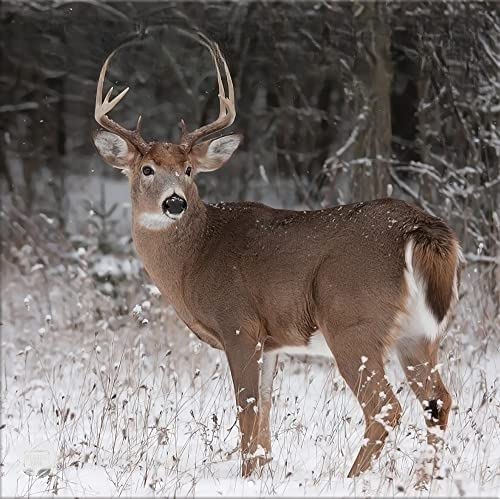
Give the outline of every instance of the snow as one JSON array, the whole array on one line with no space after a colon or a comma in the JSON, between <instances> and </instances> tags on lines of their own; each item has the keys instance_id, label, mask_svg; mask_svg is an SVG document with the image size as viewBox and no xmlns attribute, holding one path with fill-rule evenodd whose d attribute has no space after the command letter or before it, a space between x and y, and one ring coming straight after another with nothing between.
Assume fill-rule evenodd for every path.
<instances>
[{"instance_id":1,"label":"snow","mask_svg":"<svg viewBox=\"0 0 500 499\"><path fill-rule=\"evenodd\" d=\"M427 490L415 490L417 472L427 453L424 417L395 360L389 359L388 374L404 410L401 424L392 433L382 455L371 471L356 479L345 478L363 440L363 423L361 410L330 359L280 354L278 374L274 382L272 420L273 459L264 469L262 475L242 480L233 388L224 355L201 343L180 324L171 309L163 307L154 286L141 287L141 296L130 298L128 312L121 317L113 307L113 298L97 294L92 276L76 282L52 279L48 292L40 275L30 274L24 279L3 281L2 376L1 483L3 496L32 496L56 494L62 496L142 496L167 495L208 497L225 496L373 496L396 497L460 496L491 497L500 494L500 430L498 393L500 357L496 335L478 334L485 330L488 319L480 316L480 307L464 301L440 354L440 370L454 398L440 479L432 482ZM72 294L65 286L76 285L79 305L68 299Z\"/></svg>"}]
</instances>

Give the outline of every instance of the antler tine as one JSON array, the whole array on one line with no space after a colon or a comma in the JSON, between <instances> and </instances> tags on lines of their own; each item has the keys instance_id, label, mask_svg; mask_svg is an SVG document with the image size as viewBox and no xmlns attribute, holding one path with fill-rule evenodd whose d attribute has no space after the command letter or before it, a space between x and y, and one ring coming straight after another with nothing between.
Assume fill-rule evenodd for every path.
<instances>
[{"instance_id":1,"label":"antler tine","mask_svg":"<svg viewBox=\"0 0 500 499\"><path fill-rule=\"evenodd\" d=\"M101 126L109 131L113 132L132 143L143 155L148 151L149 147L148 143L141 137L140 132L141 117L140 115L135 130L129 130L123 127L107 116L107 115L125 96L129 90L129 86L112 99L110 100L113 90L112 86L104 98L102 96L105 77L111 59L117 50L115 50L106 59L101 69L97 85L95 109L95 119Z\"/></svg>"},{"instance_id":2,"label":"antler tine","mask_svg":"<svg viewBox=\"0 0 500 499\"><path fill-rule=\"evenodd\" d=\"M219 94L224 98L226 98L224 86L223 87L219 66L219 61L222 61L224 68L229 95L228 100L227 98L228 112L234 113L234 115L230 124L234 123L235 114L235 99L234 86L227 63L220 50L220 47L213 41L209 48L213 58L216 65L219 87ZM228 109L230 105L233 109Z\"/></svg>"},{"instance_id":3,"label":"antler tine","mask_svg":"<svg viewBox=\"0 0 500 499\"><path fill-rule=\"evenodd\" d=\"M197 142L203 138L216 132L223 130L232 124L236 116L234 87L228 66L226 61L222 54L218 45L210 40L204 35L199 32L199 42L203 45L208 48L212 56L216 68L219 94L219 117L213 122L203 126L189 133L183 133L182 140L182 144L188 149L192 147ZM221 63L224 68L225 76L229 96L227 98L220 69Z\"/></svg>"},{"instance_id":4,"label":"antler tine","mask_svg":"<svg viewBox=\"0 0 500 499\"><path fill-rule=\"evenodd\" d=\"M229 117L228 124L224 126L224 128L230 126L234 121L236 115L235 106L235 98L234 87L229 69L226 61L222 54L218 45L214 42L213 42L211 51L216 64L219 86L219 98L223 101L226 113ZM224 71L229 93L229 98L226 97L225 91L220 74L219 61L221 61L224 67ZM215 50L215 55L213 51L213 50Z\"/></svg>"},{"instance_id":5,"label":"antler tine","mask_svg":"<svg viewBox=\"0 0 500 499\"><path fill-rule=\"evenodd\" d=\"M226 97L225 90L222 79L220 69L219 63L223 58L219 48L215 43L210 40L202 33L198 33L200 43L205 46L209 50L215 65L216 69L218 86L219 94L219 119L226 114L225 111L226 108L223 100L221 99Z\"/></svg>"}]
</instances>

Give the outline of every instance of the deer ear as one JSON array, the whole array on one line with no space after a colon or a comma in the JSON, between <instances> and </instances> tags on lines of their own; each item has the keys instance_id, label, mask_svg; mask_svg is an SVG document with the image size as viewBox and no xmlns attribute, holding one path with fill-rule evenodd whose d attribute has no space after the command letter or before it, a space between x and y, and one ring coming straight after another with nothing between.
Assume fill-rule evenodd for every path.
<instances>
[{"instance_id":1,"label":"deer ear","mask_svg":"<svg viewBox=\"0 0 500 499\"><path fill-rule=\"evenodd\" d=\"M130 169L140 155L136 148L129 142L118 135L104 130L99 130L93 133L93 138L94 144L101 157L110 165L116 168L125 169Z\"/></svg>"},{"instance_id":2,"label":"deer ear","mask_svg":"<svg viewBox=\"0 0 500 499\"><path fill-rule=\"evenodd\" d=\"M242 136L238 134L229 135L203 142L194 146L191 151L190 156L192 162L198 172L204 172L213 171L221 167L232 155L242 141Z\"/></svg>"}]
</instances>

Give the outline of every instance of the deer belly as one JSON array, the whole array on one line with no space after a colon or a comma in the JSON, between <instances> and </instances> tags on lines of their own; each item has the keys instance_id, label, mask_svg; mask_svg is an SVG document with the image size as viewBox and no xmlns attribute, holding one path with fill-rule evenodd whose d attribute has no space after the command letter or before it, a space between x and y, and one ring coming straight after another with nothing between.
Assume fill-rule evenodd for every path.
<instances>
[{"instance_id":1,"label":"deer belly","mask_svg":"<svg viewBox=\"0 0 500 499\"><path fill-rule=\"evenodd\" d=\"M189 329L202 341L206 343L212 347L223 351L223 346L217 335L204 326L200 322L196 322L190 325L186 323Z\"/></svg>"},{"instance_id":2,"label":"deer belly","mask_svg":"<svg viewBox=\"0 0 500 499\"><path fill-rule=\"evenodd\" d=\"M329 348L323 335L320 331L317 331L310 339L308 344L303 346L288 346L282 347L277 351L280 353L285 353L291 355L306 355L310 356L333 357L330 348Z\"/></svg>"}]
</instances>

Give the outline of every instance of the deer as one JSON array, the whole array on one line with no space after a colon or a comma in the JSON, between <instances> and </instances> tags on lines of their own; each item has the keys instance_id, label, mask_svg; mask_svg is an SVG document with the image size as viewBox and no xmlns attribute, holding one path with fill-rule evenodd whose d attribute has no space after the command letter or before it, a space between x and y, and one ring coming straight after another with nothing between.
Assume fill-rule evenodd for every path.
<instances>
[{"instance_id":1,"label":"deer","mask_svg":"<svg viewBox=\"0 0 500 499\"><path fill-rule=\"evenodd\" d=\"M228 65L217 43L200 34L199 41L211 52L218 84L219 114L215 120L189 132L183 120L179 142L145 141L140 132L141 116L135 129L126 129L108 116L128 91L128 87L112 99L112 87L103 99L104 79L114 52L107 57L98 76L94 118L101 128L93 133L93 142L103 161L127 174L130 187L132 237L136 251L153 283L158 287L165 302L171 305L182 322L203 342L225 352L234 389L240 435L241 474L244 478L259 472L272 460L270 417L273 383L279 353L318 350L333 357L343 379L359 402L365 421L364 440L347 477L355 477L368 470L379 456L390 432L397 426L403 410L384 372L388 354L395 351L409 384L422 407L428 429L428 443L437 449L442 442L453 400L439 373L438 351L458 300L461 254L458 238L446 222L401 199L385 198L309 211L277 209L255 202L203 203L195 183L196 175L217 170L229 160L243 139L238 133L222 134L236 119L235 91Z\"/></svg>"}]
</instances>

